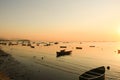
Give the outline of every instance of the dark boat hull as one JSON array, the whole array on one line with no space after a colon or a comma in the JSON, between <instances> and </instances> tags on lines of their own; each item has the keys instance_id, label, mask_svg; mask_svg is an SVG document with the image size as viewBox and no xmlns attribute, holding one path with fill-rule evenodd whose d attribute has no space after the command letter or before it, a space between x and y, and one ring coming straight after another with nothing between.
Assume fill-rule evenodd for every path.
<instances>
[{"instance_id":1,"label":"dark boat hull","mask_svg":"<svg viewBox=\"0 0 120 80\"><path fill-rule=\"evenodd\" d=\"M79 76L79 80L105 80L105 67L103 66L96 68L84 73L83 74Z\"/></svg>"},{"instance_id":2,"label":"dark boat hull","mask_svg":"<svg viewBox=\"0 0 120 80\"><path fill-rule=\"evenodd\" d=\"M63 52L57 52L57 57L68 55L70 55L72 51L67 51Z\"/></svg>"},{"instance_id":3,"label":"dark boat hull","mask_svg":"<svg viewBox=\"0 0 120 80\"><path fill-rule=\"evenodd\" d=\"M82 49L82 47L76 47L76 49Z\"/></svg>"},{"instance_id":4,"label":"dark boat hull","mask_svg":"<svg viewBox=\"0 0 120 80\"><path fill-rule=\"evenodd\" d=\"M103 76L92 79L91 79L79 78L79 80L105 80L105 75L103 75Z\"/></svg>"},{"instance_id":5,"label":"dark boat hull","mask_svg":"<svg viewBox=\"0 0 120 80\"><path fill-rule=\"evenodd\" d=\"M60 48L67 48L67 46L60 46Z\"/></svg>"}]
</instances>

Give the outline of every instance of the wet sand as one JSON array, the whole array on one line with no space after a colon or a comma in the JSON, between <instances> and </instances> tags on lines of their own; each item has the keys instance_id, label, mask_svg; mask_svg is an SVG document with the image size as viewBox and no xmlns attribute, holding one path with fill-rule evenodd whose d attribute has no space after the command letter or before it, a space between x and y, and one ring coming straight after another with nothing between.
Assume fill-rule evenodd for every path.
<instances>
[{"instance_id":1,"label":"wet sand","mask_svg":"<svg viewBox=\"0 0 120 80\"><path fill-rule=\"evenodd\" d=\"M28 75L27 77L28 73L27 71L28 71L26 67L22 64L16 60L9 54L6 53L2 50L0 50L0 80L29 80Z\"/></svg>"},{"instance_id":2,"label":"wet sand","mask_svg":"<svg viewBox=\"0 0 120 80\"><path fill-rule=\"evenodd\" d=\"M17 60L16 58L18 57L13 57L11 54L7 53L2 50L0 50L0 73L3 73L1 74L0 75L0 79L1 80L64 80L62 79L67 80L77 80L79 79L74 79L74 77L70 78L72 77L66 77L66 75L69 76L74 76L70 73L69 75L68 72L64 72L60 70L56 69L52 67L52 68L46 65L47 64L42 64L41 61L39 61L37 60L38 63L34 62L32 64L32 62L33 61L29 60L31 63L30 64L22 63L26 60L23 60L23 62ZM1 77L1 76L5 76L3 77ZM25 59L27 58L23 58Z\"/></svg>"}]
</instances>

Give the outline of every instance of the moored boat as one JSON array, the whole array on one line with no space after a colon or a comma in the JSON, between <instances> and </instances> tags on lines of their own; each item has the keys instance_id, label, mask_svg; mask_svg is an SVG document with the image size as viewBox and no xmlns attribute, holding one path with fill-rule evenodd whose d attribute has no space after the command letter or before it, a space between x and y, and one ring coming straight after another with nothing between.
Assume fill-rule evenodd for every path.
<instances>
[{"instance_id":1,"label":"moored boat","mask_svg":"<svg viewBox=\"0 0 120 80\"><path fill-rule=\"evenodd\" d=\"M96 47L94 46L88 46L91 47Z\"/></svg>"},{"instance_id":2,"label":"moored boat","mask_svg":"<svg viewBox=\"0 0 120 80\"><path fill-rule=\"evenodd\" d=\"M55 52L57 53L57 57L68 55L70 55L72 51L71 50L69 51L62 50L59 52Z\"/></svg>"},{"instance_id":3,"label":"moored boat","mask_svg":"<svg viewBox=\"0 0 120 80\"><path fill-rule=\"evenodd\" d=\"M30 46L31 48L35 48L35 46Z\"/></svg>"},{"instance_id":4,"label":"moored boat","mask_svg":"<svg viewBox=\"0 0 120 80\"><path fill-rule=\"evenodd\" d=\"M52 44L46 44L43 46L50 46Z\"/></svg>"},{"instance_id":5,"label":"moored boat","mask_svg":"<svg viewBox=\"0 0 120 80\"><path fill-rule=\"evenodd\" d=\"M120 54L120 50L118 50L118 54Z\"/></svg>"},{"instance_id":6,"label":"moored boat","mask_svg":"<svg viewBox=\"0 0 120 80\"><path fill-rule=\"evenodd\" d=\"M30 42L29 44L28 42L27 46L31 46Z\"/></svg>"},{"instance_id":7,"label":"moored boat","mask_svg":"<svg viewBox=\"0 0 120 80\"><path fill-rule=\"evenodd\" d=\"M76 49L82 49L82 47L76 47Z\"/></svg>"},{"instance_id":8,"label":"moored boat","mask_svg":"<svg viewBox=\"0 0 120 80\"><path fill-rule=\"evenodd\" d=\"M57 42L53 43L56 44L60 44Z\"/></svg>"},{"instance_id":9,"label":"moored boat","mask_svg":"<svg viewBox=\"0 0 120 80\"><path fill-rule=\"evenodd\" d=\"M105 80L105 67L103 66L96 68L88 71L79 76L79 80Z\"/></svg>"},{"instance_id":10,"label":"moored boat","mask_svg":"<svg viewBox=\"0 0 120 80\"><path fill-rule=\"evenodd\" d=\"M22 46L26 46L26 44L22 43Z\"/></svg>"},{"instance_id":11,"label":"moored boat","mask_svg":"<svg viewBox=\"0 0 120 80\"><path fill-rule=\"evenodd\" d=\"M60 48L67 48L67 46L60 46Z\"/></svg>"}]
</instances>

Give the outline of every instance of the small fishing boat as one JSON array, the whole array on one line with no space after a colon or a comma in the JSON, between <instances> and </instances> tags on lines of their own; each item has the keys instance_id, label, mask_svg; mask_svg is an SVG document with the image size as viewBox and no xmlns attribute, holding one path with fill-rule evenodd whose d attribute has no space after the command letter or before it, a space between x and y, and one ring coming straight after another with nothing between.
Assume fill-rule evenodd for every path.
<instances>
[{"instance_id":1,"label":"small fishing boat","mask_svg":"<svg viewBox=\"0 0 120 80\"><path fill-rule=\"evenodd\" d=\"M120 50L118 50L118 54L120 54Z\"/></svg>"},{"instance_id":2,"label":"small fishing boat","mask_svg":"<svg viewBox=\"0 0 120 80\"><path fill-rule=\"evenodd\" d=\"M36 46L39 46L40 44L41 43L36 43Z\"/></svg>"},{"instance_id":3,"label":"small fishing boat","mask_svg":"<svg viewBox=\"0 0 120 80\"><path fill-rule=\"evenodd\" d=\"M91 47L96 47L94 46L88 46Z\"/></svg>"},{"instance_id":4,"label":"small fishing boat","mask_svg":"<svg viewBox=\"0 0 120 80\"><path fill-rule=\"evenodd\" d=\"M96 68L86 72L79 76L79 80L105 80L105 67L103 66Z\"/></svg>"},{"instance_id":5,"label":"small fishing boat","mask_svg":"<svg viewBox=\"0 0 120 80\"><path fill-rule=\"evenodd\" d=\"M50 46L52 44L46 44L43 46Z\"/></svg>"},{"instance_id":6,"label":"small fishing boat","mask_svg":"<svg viewBox=\"0 0 120 80\"><path fill-rule=\"evenodd\" d=\"M72 51L70 50L71 51L60 50L60 52L55 52L57 53L57 57L68 55L70 55Z\"/></svg>"},{"instance_id":7,"label":"small fishing boat","mask_svg":"<svg viewBox=\"0 0 120 80\"><path fill-rule=\"evenodd\" d=\"M76 47L76 49L82 49L82 47Z\"/></svg>"},{"instance_id":8,"label":"small fishing boat","mask_svg":"<svg viewBox=\"0 0 120 80\"><path fill-rule=\"evenodd\" d=\"M31 46L30 42L29 44L28 42L27 46Z\"/></svg>"},{"instance_id":9,"label":"small fishing boat","mask_svg":"<svg viewBox=\"0 0 120 80\"><path fill-rule=\"evenodd\" d=\"M53 43L56 44L60 44L57 42Z\"/></svg>"},{"instance_id":10,"label":"small fishing boat","mask_svg":"<svg viewBox=\"0 0 120 80\"><path fill-rule=\"evenodd\" d=\"M35 46L30 46L31 48L35 48Z\"/></svg>"},{"instance_id":11,"label":"small fishing boat","mask_svg":"<svg viewBox=\"0 0 120 80\"><path fill-rule=\"evenodd\" d=\"M82 44L82 42L79 43Z\"/></svg>"},{"instance_id":12,"label":"small fishing boat","mask_svg":"<svg viewBox=\"0 0 120 80\"><path fill-rule=\"evenodd\" d=\"M26 44L22 43L22 46L26 46Z\"/></svg>"},{"instance_id":13,"label":"small fishing boat","mask_svg":"<svg viewBox=\"0 0 120 80\"><path fill-rule=\"evenodd\" d=\"M67 48L67 46L60 46L60 48Z\"/></svg>"}]
</instances>

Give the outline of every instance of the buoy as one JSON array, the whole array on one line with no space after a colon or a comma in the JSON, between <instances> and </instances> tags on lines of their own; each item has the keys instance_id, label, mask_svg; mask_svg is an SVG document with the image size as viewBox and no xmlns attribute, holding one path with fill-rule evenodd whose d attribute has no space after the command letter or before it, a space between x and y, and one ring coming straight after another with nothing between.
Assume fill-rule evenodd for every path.
<instances>
[{"instance_id":1,"label":"buoy","mask_svg":"<svg viewBox=\"0 0 120 80\"><path fill-rule=\"evenodd\" d=\"M40 58L43 60L43 57Z\"/></svg>"},{"instance_id":2,"label":"buoy","mask_svg":"<svg viewBox=\"0 0 120 80\"><path fill-rule=\"evenodd\" d=\"M110 70L110 66L107 66L107 69Z\"/></svg>"}]
</instances>

